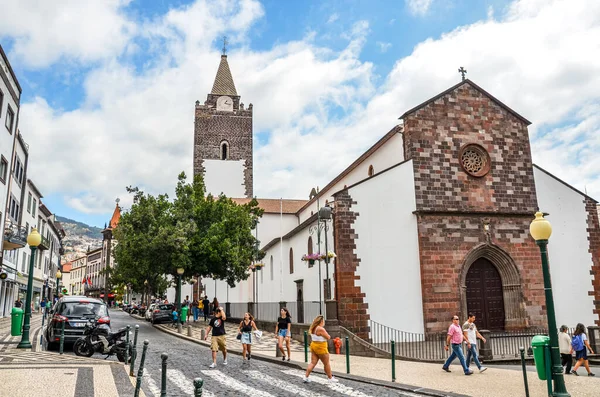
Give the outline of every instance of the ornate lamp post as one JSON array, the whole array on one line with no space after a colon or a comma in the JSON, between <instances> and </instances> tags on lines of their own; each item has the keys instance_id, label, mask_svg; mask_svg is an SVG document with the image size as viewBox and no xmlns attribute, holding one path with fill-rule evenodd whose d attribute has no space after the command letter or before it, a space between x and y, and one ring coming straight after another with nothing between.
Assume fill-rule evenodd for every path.
<instances>
[{"instance_id":1,"label":"ornate lamp post","mask_svg":"<svg viewBox=\"0 0 600 397\"><path fill-rule=\"evenodd\" d=\"M179 314L181 314L181 288L182 290L181 282L182 276L184 273L184 269L180 267L177 269L178 283L176 295L177 309Z\"/></svg>"},{"instance_id":2,"label":"ornate lamp post","mask_svg":"<svg viewBox=\"0 0 600 397\"><path fill-rule=\"evenodd\" d=\"M56 280L56 290L57 296L59 296L61 292L60 291L60 280L62 277L62 273L59 268L55 274Z\"/></svg>"},{"instance_id":3,"label":"ornate lamp post","mask_svg":"<svg viewBox=\"0 0 600 397\"><path fill-rule=\"evenodd\" d=\"M317 236L317 243L319 254L320 252L321 236L321 232L324 231L325 253L326 273L326 284L329 291L329 257L327 249L327 232L329 228L326 222L331 219L332 209L326 205L325 207L321 207L318 212L317 224L309 227L309 232L312 236L315 232ZM322 314L322 288L323 290L321 271L321 259L319 259L319 264L318 275L319 279L318 283L319 293L319 314Z\"/></svg>"},{"instance_id":4,"label":"ornate lamp post","mask_svg":"<svg viewBox=\"0 0 600 397\"><path fill-rule=\"evenodd\" d=\"M552 232L552 228L550 222L544 218L543 213L538 211L535 215L535 219L530 223L530 233L536 242L540 249L544 282L545 296L547 312L548 328L550 343L552 370L551 376L554 381L554 389L552 396L566 397L570 396L566 389L560 357L559 351L557 330L550 274L548 261L547 248L548 240Z\"/></svg>"},{"instance_id":5,"label":"ornate lamp post","mask_svg":"<svg viewBox=\"0 0 600 397\"><path fill-rule=\"evenodd\" d=\"M148 281L147 278L144 282L144 286L146 297L146 306L149 306L150 301L148 291Z\"/></svg>"},{"instance_id":6,"label":"ornate lamp post","mask_svg":"<svg viewBox=\"0 0 600 397\"><path fill-rule=\"evenodd\" d=\"M33 228L31 232L27 238L27 242L31 250L31 254L29 266L28 283L25 307L25 315L21 342L18 344L17 348L31 348L32 345L29 339L32 294L33 290L33 276L34 268L35 252L41 241L41 235L38 233L37 228Z\"/></svg>"}]
</instances>

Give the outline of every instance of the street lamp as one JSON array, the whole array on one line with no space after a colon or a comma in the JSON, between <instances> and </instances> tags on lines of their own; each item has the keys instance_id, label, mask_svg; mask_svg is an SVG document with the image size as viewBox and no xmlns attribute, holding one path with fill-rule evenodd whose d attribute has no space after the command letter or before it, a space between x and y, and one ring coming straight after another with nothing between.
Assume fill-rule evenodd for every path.
<instances>
[{"instance_id":1,"label":"street lamp","mask_svg":"<svg viewBox=\"0 0 600 397\"><path fill-rule=\"evenodd\" d=\"M176 296L177 306L179 314L181 314L181 283L182 275L184 274L184 270L182 267L178 267L176 271L178 276L178 286Z\"/></svg>"},{"instance_id":2,"label":"street lamp","mask_svg":"<svg viewBox=\"0 0 600 397\"><path fill-rule=\"evenodd\" d=\"M31 303L33 288L33 278L35 254L36 249L41 242L41 235L38 233L37 228L33 228L27 238L27 242L31 250L31 254L29 267L28 282L26 301L25 314L22 338L17 347L20 348L31 348L32 345L29 339L31 308Z\"/></svg>"},{"instance_id":3,"label":"street lamp","mask_svg":"<svg viewBox=\"0 0 600 397\"><path fill-rule=\"evenodd\" d=\"M329 228L326 222L331 219L332 209L326 205L325 207L321 207L318 212L317 224L309 227L309 232L312 236L316 231L317 239L318 252L320 253L321 235L322 231L324 231L326 273L327 297L329 299L329 259L327 243L327 232ZM319 314L322 314L322 291L321 260L319 257L319 264L318 275L319 279L318 283L319 293Z\"/></svg>"},{"instance_id":4,"label":"street lamp","mask_svg":"<svg viewBox=\"0 0 600 397\"><path fill-rule=\"evenodd\" d=\"M552 370L551 376L554 381L554 390L551 396L557 396L566 397L570 396L566 389L560 357L558 342L558 338L550 274L549 270L547 250L548 240L552 232L552 228L550 222L544 218L543 213L538 211L535 215L535 219L530 223L530 233L536 242L540 249L544 282L545 295L547 312L548 328L550 343Z\"/></svg>"},{"instance_id":5,"label":"street lamp","mask_svg":"<svg viewBox=\"0 0 600 397\"><path fill-rule=\"evenodd\" d=\"M56 288L57 296L61 295L60 294L60 279L62 278L62 274L60 270L61 269L58 269L55 275L57 281L56 282Z\"/></svg>"},{"instance_id":6,"label":"street lamp","mask_svg":"<svg viewBox=\"0 0 600 397\"><path fill-rule=\"evenodd\" d=\"M148 287L148 282L147 278L144 282L144 286L146 297L146 305L149 306L150 298L149 300Z\"/></svg>"}]
</instances>

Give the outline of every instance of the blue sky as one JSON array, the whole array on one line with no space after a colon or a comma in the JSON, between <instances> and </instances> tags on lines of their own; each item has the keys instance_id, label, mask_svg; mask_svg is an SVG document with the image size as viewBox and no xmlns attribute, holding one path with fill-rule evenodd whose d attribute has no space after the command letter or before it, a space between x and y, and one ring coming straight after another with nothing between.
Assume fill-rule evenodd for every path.
<instances>
[{"instance_id":1,"label":"blue sky","mask_svg":"<svg viewBox=\"0 0 600 397\"><path fill-rule=\"evenodd\" d=\"M57 214L102 227L110 218L117 195L126 209L129 203L124 186L133 185L153 193L172 192L178 171L191 172L192 103L209 93L218 63L223 34L229 37L229 62L242 101L255 104L255 192L262 197L304 197L313 186L325 184L392 127L403 112L460 80L457 67L466 66L469 77L530 120L535 162L578 187L600 195L599 165L589 150L599 144L596 124L599 102L599 65L592 55L599 47L596 1L580 1L574 6L563 0L473 1L462 0L352 1L173 1L109 0L98 3L58 0L56 5L9 2L0 18L0 40L23 88L20 129L31 148L30 176L41 189L47 206ZM327 145L334 148L325 159L311 158L310 145ZM563 22L559 33L556 28L556 20Z\"/></svg>"}]
</instances>

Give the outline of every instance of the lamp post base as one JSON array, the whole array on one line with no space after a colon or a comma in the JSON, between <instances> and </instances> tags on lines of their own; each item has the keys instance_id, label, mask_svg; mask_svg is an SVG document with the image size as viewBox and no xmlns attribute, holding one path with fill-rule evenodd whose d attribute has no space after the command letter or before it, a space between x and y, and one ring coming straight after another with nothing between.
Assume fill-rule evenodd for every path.
<instances>
[{"instance_id":1,"label":"lamp post base","mask_svg":"<svg viewBox=\"0 0 600 397\"><path fill-rule=\"evenodd\" d=\"M22 348L26 349L28 348L32 348L32 344L28 341L21 341L17 346L17 348Z\"/></svg>"}]
</instances>

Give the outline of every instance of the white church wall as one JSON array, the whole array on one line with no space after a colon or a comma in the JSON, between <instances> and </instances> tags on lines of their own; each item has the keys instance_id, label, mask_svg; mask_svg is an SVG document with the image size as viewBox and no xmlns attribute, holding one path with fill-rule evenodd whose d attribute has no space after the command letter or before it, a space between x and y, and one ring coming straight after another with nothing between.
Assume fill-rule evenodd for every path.
<instances>
[{"instance_id":1,"label":"white church wall","mask_svg":"<svg viewBox=\"0 0 600 397\"><path fill-rule=\"evenodd\" d=\"M572 328L579 322L589 325L594 324L593 303L593 297L587 294L592 289L590 272L592 264L592 257L588 251L589 247L587 228L587 214L583 201L585 197L534 166L534 174L537 197L540 211L549 213L547 219L551 222L553 231L548 244L548 250L556 317L558 326L565 324Z\"/></svg>"},{"instance_id":2,"label":"white church wall","mask_svg":"<svg viewBox=\"0 0 600 397\"><path fill-rule=\"evenodd\" d=\"M258 229L258 238L262 247L271 242L274 238L278 238L288 233L298 225L298 219L295 214L284 214L282 215L274 213L264 213L259 222Z\"/></svg>"},{"instance_id":3,"label":"white church wall","mask_svg":"<svg viewBox=\"0 0 600 397\"><path fill-rule=\"evenodd\" d=\"M381 147L367 158L347 175L323 194L320 199L320 205L324 207L326 199L330 202L334 201L331 195L343 189L344 185L349 186L369 177L369 167L373 165L374 173L380 172L390 167L403 161L404 157L403 138L402 134L398 133L393 136ZM311 216L311 210L314 214L319 210L316 201L300 212L300 223L303 222Z\"/></svg>"},{"instance_id":4,"label":"white church wall","mask_svg":"<svg viewBox=\"0 0 600 397\"><path fill-rule=\"evenodd\" d=\"M356 282L365 296L371 320L398 330L422 334L424 330L417 224L417 220L413 212L416 208L413 171L413 162L409 161L378 176L349 189L349 194L356 203L351 209L359 214L353 227L357 235L355 252L361 261L356 271L359 278Z\"/></svg>"},{"instance_id":5,"label":"white church wall","mask_svg":"<svg viewBox=\"0 0 600 397\"><path fill-rule=\"evenodd\" d=\"M244 174L244 160L211 160L205 159L203 165L205 169L204 180L206 187L206 191L214 196L217 196L223 193L228 197L240 198L241 197L246 197Z\"/></svg>"}]
</instances>

